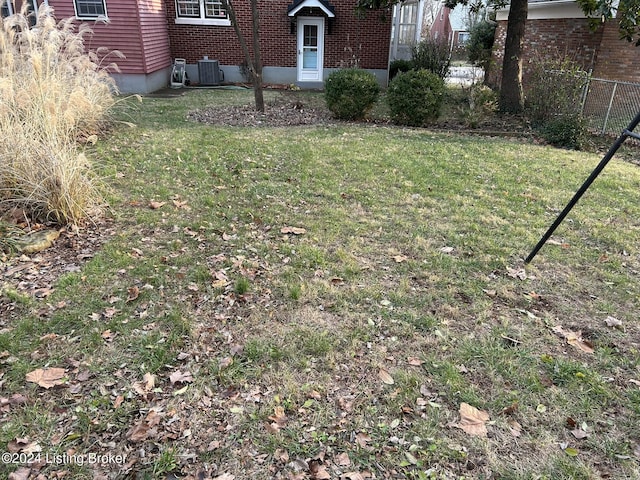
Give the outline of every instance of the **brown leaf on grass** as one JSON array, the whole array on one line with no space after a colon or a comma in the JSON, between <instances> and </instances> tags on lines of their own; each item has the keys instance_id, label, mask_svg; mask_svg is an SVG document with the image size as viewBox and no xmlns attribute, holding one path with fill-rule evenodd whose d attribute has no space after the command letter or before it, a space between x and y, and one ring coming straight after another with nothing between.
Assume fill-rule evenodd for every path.
<instances>
[{"instance_id":1,"label":"brown leaf on grass","mask_svg":"<svg viewBox=\"0 0 640 480\"><path fill-rule=\"evenodd\" d=\"M378 376L382 382L388 385L393 385L394 381L393 377L389 374L389 372L383 369L380 369L378 375Z\"/></svg>"},{"instance_id":2,"label":"brown leaf on grass","mask_svg":"<svg viewBox=\"0 0 640 480\"><path fill-rule=\"evenodd\" d=\"M48 368L46 369L37 369L31 372L26 375L26 381L37 384L42 387L48 389L57 385L61 385L65 383L64 376L65 378L65 369L61 368Z\"/></svg>"},{"instance_id":3,"label":"brown leaf on grass","mask_svg":"<svg viewBox=\"0 0 640 480\"><path fill-rule=\"evenodd\" d=\"M107 342L111 342L115 338L116 334L109 329L107 329L101 333L101 337Z\"/></svg>"},{"instance_id":4,"label":"brown leaf on grass","mask_svg":"<svg viewBox=\"0 0 640 480\"><path fill-rule=\"evenodd\" d=\"M581 440L589 437L589 433L579 428L572 430L571 433L575 438Z\"/></svg>"},{"instance_id":5,"label":"brown leaf on grass","mask_svg":"<svg viewBox=\"0 0 640 480\"><path fill-rule=\"evenodd\" d=\"M609 327L622 329L623 324L622 321L621 321L614 317L610 316L609 316L605 318L604 323Z\"/></svg>"},{"instance_id":6,"label":"brown leaf on grass","mask_svg":"<svg viewBox=\"0 0 640 480\"><path fill-rule=\"evenodd\" d=\"M582 338L581 331L576 331L566 330L562 328L564 327L558 325L552 328L553 332L565 338L568 344L586 353L594 354L594 348L592 344L588 341Z\"/></svg>"},{"instance_id":7,"label":"brown leaf on grass","mask_svg":"<svg viewBox=\"0 0 640 480\"><path fill-rule=\"evenodd\" d=\"M412 357L408 357L407 360L408 364L414 366L420 366L425 362L423 361L417 357L410 356Z\"/></svg>"},{"instance_id":8,"label":"brown leaf on grass","mask_svg":"<svg viewBox=\"0 0 640 480\"><path fill-rule=\"evenodd\" d=\"M19 467L18 469L8 475L8 480L28 480L29 476L31 472L31 469L27 467Z\"/></svg>"},{"instance_id":9,"label":"brown leaf on grass","mask_svg":"<svg viewBox=\"0 0 640 480\"><path fill-rule=\"evenodd\" d=\"M161 417L155 410L150 410L146 417L133 426L126 434L126 438L133 442L140 442L157 436L157 430L155 427L160 423Z\"/></svg>"},{"instance_id":10,"label":"brown leaf on grass","mask_svg":"<svg viewBox=\"0 0 640 480\"><path fill-rule=\"evenodd\" d=\"M186 204L189 202L185 201L182 201L174 199L172 202L175 207L179 209L183 209L188 211L192 208Z\"/></svg>"},{"instance_id":11,"label":"brown leaf on grass","mask_svg":"<svg viewBox=\"0 0 640 480\"><path fill-rule=\"evenodd\" d=\"M132 388L140 395L146 398L147 394L151 392L155 386L156 376L148 372L143 375L142 382L133 382Z\"/></svg>"},{"instance_id":12,"label":"brown leaf on grass","mask_svg":"<svg viewBox=\"0 0 640 480\"><path fill-rule=\"evenodd\" d=\"M223 474L216 477L212 480L234 480L235 478L235 476L231 474L227 473L223 473Z\"/></svg>"},{"instance_id":13,"label":"brown leaf on grass","mask_svg":"<svg viewBox=\"0 0 640 480\"><path fill-rule=\"evenodd\" d=\"M149 204L149 208L151 208L153 210L159 209L165 205L167 203L165 202L150 201Z\"/></svg>"},{"instance_id":14,"label":"brown leaf on grass","mask_svg":"<svg viewBox=\"0 0 640 480\"><path fill-rule=\"evenodd\" d=\"M349 456L348 453L344 452L335 456L334 461L335 464L339 466L347 466L351 465L351 461Z\"/></svg>"},{"instance_id":15,"label":"brown leaf on grass","mask_svg":"<svg viewBox=\"0 0 640 480\"><path fill-rule=\"evenodd\" d=\"M486 422L489 421L490 417L486 411L482 411L466 403L461 403L459 411L461 418L459 423L453 426L460 428L468 434L474 436L487 436L487 431Z\"/></svg>"},{"instance_id":16,"label":"brown leaf on grass","mask_svg":"<svg viewBox=\"0 0 640 480\"><path fill-rule=\"evenodd\" d=\"M169 378L171 383L171 384L192 382L193 380L192 374L189 372L183 372L178 370L172 373Z\"/></svg>"},{"instance_id":17,"label":"brown leaf on grass","mask_svg":"<svg viewBox=\"0 0 640 480\"><path fill-rule=\"evenodd\" d=\"M362 473L364 472L360 472L352 471L354 472L349 472L345 473L340 476L340 480L366 480L367 478L371 478L371 476L368 472Z\"/></svg>"},{"instance_id":18,"label":"brown leaf on grass","mask_svg":"<svg viewBox=\"0 0 640 480\"><path fill-rule=\"evenodd\" d=\"M514 437L519 437L521 436L522 426L516 421L512 419L510 419L509 421L508 419L509 430Z\"/></svg>"},{"instance_id":19,"label":"brown leaf on grass","mask_svg":"<svg viewBox=\"0 0 640 480\"><path fill-rule=\"evenodd\" d=\"M284 234L302 235L306 233L306 229L299 227L286 226L281 228L280 232Z\"/></svg>"},{"instance_id":20,"label":"brown leaf on grass","mask_svg":"<svg viewBox=\"0 0 640 480\"><path fill-rule=\"evenodd\" d=\"M322 460L314 459L309 462L309 471L313 480L331 480L331 475L327 472L326 467L322 464Z\"/></svg>"},{"instance_id":21,"label":"brown leaf on grass","mask_svg":"<svg viewBox=\"0 0 640 480\"><path fill-rule=\"evenodd\" d=\"M408 257L403 255L396 255L392 257L396 263L400 263L404 262L408 260Z\"/></svg>"},{"instance_id":22,"label":"brown leaf on grass","mask_svg":"<svg viewBox=\"0 0 640 480\"><path fill-rule=\"evenodd\" d=\"M229 356L222 358L218 363L218 367L220 371L221 371L229 367L233 364L233 358Z\"/></svg>"},{"instance_id":23,"label":"brown leaf on grass","mask_svg":"<svg viewBox=\"0 0 640 480\"><path fill-rule=\"evenodd\" d=\"M136 300L139 296L140 290L139 292L139 287L135 286L128 288L128 296L125 302L126 303Z\"/></svg>"},{"instance_id":24,"label":"brown leaf on grass","mask_svg":"<svg viewBox=\"0 0 640 480\"><path fill-rule=\"evenodd\" d=\"M355 443L358 445L362 448L370 451L374 449L369 444L372 440L370 436L366 434L361 432L356 435L355 439Z\"/></svg>"},{"instance_id":25,"label":"brown leaf on grass","mask_svg":"<svg viewBox=\"0 0 640 480\"><path fill-rule=\"evenodd\" d=\"M287 417L285 413L284 408L281 406L276 406L274 409L274 414L268 417L269 420L271 420L276 423L279 427L283 427L286 423L287 421Z\"/></svg>"},{"instance_id":26,"label":"brown leaf on grass","mask_svg":"<svg viewBox=\"0 0 640 480\"><path fill-rule=\"evenodd\" d=\"M9 453L17 453L22 452L24 448L25 448L32 442L27 438L21 438L17 437L7 443L7 449Z\"/></svg>"}]
</instances>

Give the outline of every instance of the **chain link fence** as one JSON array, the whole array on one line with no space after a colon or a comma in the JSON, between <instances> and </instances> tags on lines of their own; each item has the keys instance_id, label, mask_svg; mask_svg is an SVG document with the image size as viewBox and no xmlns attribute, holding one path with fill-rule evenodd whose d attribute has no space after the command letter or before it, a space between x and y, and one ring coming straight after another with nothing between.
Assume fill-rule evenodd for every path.
<instances>
[{"instance_id":1,"label":"chain link fence","mask_svg":"<svg viewBox=\"0 0 640 480\"><path fill-rule=\"evenodd\" d=\"M601 134L611 134L618 136L636 116L640 110L640 84L594 78L589 78L585 86L582 104L582 112L588 123L590 129Z\"/></svg>"}]
</instances>

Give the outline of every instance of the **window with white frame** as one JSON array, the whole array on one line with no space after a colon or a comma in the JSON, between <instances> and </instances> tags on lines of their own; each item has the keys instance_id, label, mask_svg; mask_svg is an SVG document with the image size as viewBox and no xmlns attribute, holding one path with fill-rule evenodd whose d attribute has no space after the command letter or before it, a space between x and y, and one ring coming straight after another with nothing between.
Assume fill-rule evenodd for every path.
<instances>
[{"instance_id":1,"label":"window with white frame","mask_svg":"<svg viewBox=\"0 0 640 480\"><path fill-rule=\"evenodd\" d=\"M229 18L221 0L176 0L176 23L198 24L211 25L230 25Z\"/></svg>"},{"instance_id":2,"label":"window with white frame","mask_svg":"<svg viewBox=\"0 0 640 480\"><path fill-rule=\"evenodd\" d=\"M76 12L76 16L81 19L92 19L103 18L107 16L105 0L74 0L75 8Z\"/></svg>"}]
</instances>

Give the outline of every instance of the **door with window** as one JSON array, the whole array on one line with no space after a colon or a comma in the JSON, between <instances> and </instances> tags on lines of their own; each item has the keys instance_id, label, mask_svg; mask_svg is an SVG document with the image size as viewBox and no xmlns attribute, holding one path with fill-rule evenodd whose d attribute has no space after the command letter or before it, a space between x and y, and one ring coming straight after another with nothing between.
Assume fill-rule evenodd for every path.
<instances>
[{"instance_id":1,"label":"door with window","mask_svg":"<svg viewBox=\"0 0 640 480\"><path fill-rule=\"evenodd\" d=\"M324 31L324 18L320 17L298 17L297 30L298 41L297 80L301 82L321 82L323 78Z\"/></svg>"}]
</instances>

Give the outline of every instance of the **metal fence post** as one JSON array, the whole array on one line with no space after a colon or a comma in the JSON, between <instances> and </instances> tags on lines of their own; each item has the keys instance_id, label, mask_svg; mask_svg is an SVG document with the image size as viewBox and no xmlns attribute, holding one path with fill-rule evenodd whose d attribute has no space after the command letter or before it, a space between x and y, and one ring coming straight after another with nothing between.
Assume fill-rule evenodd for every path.
<instances>
[{"instance_id":1,"label":"metal fence post","mask_svg":"<svg viewBox=\"0 0 640 480\"><path fill-rule=\"evenodd\" d=\"M614 84L608 107L604 122L603 128L601 133L602 135L606 134L606 129L608 122L613 103L617 89L618 83L614 83Z\"/></svg>"}]
</instances>

